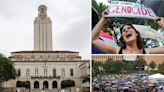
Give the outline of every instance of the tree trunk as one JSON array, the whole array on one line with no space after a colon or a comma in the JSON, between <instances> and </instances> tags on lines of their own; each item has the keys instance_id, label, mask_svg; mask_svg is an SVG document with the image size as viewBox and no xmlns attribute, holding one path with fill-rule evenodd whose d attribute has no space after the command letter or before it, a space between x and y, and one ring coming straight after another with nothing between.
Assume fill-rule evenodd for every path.
<instances>
[{"instance_id":1,"label":"tree trunk","mask_svg":"<svg viewBox=\"0 0 164 92\"><path fill-rule=\"evenodd\" d=\"M0 81L0 88L2 88L2 81Z\"/></svg>"}]
</instances>

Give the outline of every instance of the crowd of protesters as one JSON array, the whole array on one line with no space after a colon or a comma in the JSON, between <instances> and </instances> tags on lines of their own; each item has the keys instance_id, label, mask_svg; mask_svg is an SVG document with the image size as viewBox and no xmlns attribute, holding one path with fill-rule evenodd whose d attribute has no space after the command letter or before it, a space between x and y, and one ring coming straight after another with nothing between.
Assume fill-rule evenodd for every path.
<instances>
[{"instance_id":1,"label":"crowd of protesters","mask_svg":"<svg viewBox=\"0 0 164 92\"><path fill-rule=\"evenodd\" d=\"M147 74L141 73L143 74L125 74L127 75L123 74L115 75L101 76L97 76L93 78L92 87L92 92L164 92L164 80L149 79Z\"/></svg>"}]
</instances>

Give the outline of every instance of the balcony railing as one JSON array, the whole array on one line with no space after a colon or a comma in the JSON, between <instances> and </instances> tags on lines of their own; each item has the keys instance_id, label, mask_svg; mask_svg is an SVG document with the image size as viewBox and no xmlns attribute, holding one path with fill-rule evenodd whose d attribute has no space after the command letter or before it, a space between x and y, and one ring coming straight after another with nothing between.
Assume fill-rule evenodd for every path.
<instances>
[{"instance_id":1,"label":"balcony railing","mask_svg":"<svg viewBox=\"0 0 164 92\"><path fill-rule=\"evenodd\" d=\"M60 76L32 76L30 77L34 79L37 78L53 78L60 79Z\"/></svg>"}]
</instances>

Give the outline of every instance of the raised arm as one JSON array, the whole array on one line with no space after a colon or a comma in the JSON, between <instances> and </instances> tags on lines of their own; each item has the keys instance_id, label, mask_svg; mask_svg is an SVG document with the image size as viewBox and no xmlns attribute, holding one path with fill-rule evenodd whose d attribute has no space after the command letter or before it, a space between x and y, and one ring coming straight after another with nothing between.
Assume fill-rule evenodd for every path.
<instances>
[{"instance_id":1,"label":"raised arm","mask_svg":"<svg viewBox=\"0 0 164 92\"><path fill-rule=\"evenodd\" d=\"M164 54L164 46L160 46L162 47L150 48L148 48L146 49L149 54Z\"/></svg>"},{"instance_id":2,"label":"raised arm","mask_svg":"<svg viewBox=\"0 0 164 92\"><path fill-rule=\"evenodd\" d=\"M119 48L118 46L115 46L111 44L104 42L98 39L100 33L106 21L105 14L109 13L108 12L107 8L102 14L102 16L100 20L93 29L92 32L92 45L97 49L104 53L109 53L107 54L111 53L116 54L118 52Z\"/></svg>"},{"instance_id":3,"label":"raised arm","mask_svg":"<svg viewBox=\"0 0 164 92\"><path fill-rule=\"evenodd\" d=\"M98 39L98 37L106 21L105 17L101 17L101 18L94 28L93 27L92 34L92 41L96 39Z\"/></svg>"}]
</instances>

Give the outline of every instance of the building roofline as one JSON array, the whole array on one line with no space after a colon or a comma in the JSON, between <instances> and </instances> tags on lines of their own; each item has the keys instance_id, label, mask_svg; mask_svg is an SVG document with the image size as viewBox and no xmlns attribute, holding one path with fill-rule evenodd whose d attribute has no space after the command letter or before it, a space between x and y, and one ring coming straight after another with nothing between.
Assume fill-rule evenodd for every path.
<instances>
[{"instance_id":1,"label":"building roofline","mask_svg":"<svg viewBox=\"0 0 164 92\"><path fill-rule=\"evenodd\" d=\"M78 53L80 52L70 51L65 50L62 50L58 51L20 51L10 52L13 53Z\"/></svg>"},{"instance_id":2,"label":"building roofline","mask_svg":"<svg viewBox=\"0 0 164 92\"><path fill-rule=\"evenodd\" d=\"M83 60L82 60L79 60L75 61L11 61L15 63L16 62L88 62Z\"/></svg>"}]
</instances>

